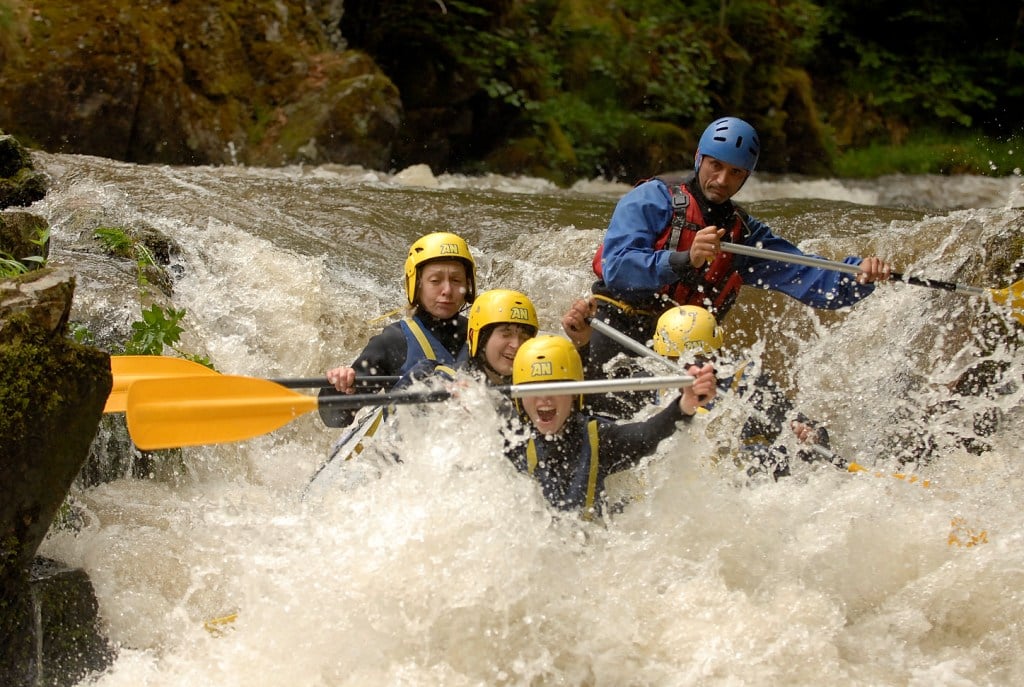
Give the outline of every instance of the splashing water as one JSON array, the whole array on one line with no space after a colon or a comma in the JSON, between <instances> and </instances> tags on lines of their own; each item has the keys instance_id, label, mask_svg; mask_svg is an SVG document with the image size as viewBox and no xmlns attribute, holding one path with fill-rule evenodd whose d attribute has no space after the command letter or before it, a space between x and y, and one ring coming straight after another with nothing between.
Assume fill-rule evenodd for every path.
<instances>
[{"instance_id":1,"label":"splashing water","mask_svg":"<svg viewBox=\"0 0 1024 687\"><path fill-rule=\"evenodd\" d=\"M855 475L820 463L795 463L793 476L774 483L751 482L716 450L738 431L729 402L664 442L634 481L634 502L602 525L553 516L530 479L516 473L501 455L500 422L487 400L469 395L459 403L399 408L396 425L365 458L371 477L310 500L302 492L338 434L307 414L270 434L235 444L189 448L149 479L122 479L73 494L88 518L81 532L53 531L40 552L85 569L95 584L105 629L120 650L114 666L85 684L116 685L963 685L1018 684L1024 677L1021 647L1024 576L1020 403L1022 360L1011 329L993 345L993 318L982 301L891 283L848 312L815 312L775 294L748 289L726 325L729 342L779 374L799 407L828 424L835 450L868 469ZM622 187L592 182L564 192L536 180L442 176L416 187L356 168L259 169L146 167L76 156L40 156L56 186L35 208L53 224L53 262L68 261L80 271L76 308L138 309L130 289L109 287L111 268L76 259L76 223L83 215L158 228L182 247L174 265L174 303L187 309L185 348L208 354L221 372L261 376L308 376L351 360L382 323L374 320L402 303L400 272L407 244L426 231L456 230L473 246L483 286L521 289L536 302L543 331L559 332L561 312L590 286L589 262ZM886 254L904 272L977 284L977 242L1021 235L1020 179L1006 179L994 205L941 188L947 206L914 212L879 199L940 182L913 178L850 190L829 181L750 184L747 208L808 250L833 258L862 253ZM981 360L1000 366L999 392L953 398L948 387ZM909 437L932 446L926 462L900 462ZM992 411L1000 418L993 432L974 437L975 417ZM966 434L987 445L980 453L960 441ZM204 622L233 615L212 634Z\"/></svg>"}]
</instances>

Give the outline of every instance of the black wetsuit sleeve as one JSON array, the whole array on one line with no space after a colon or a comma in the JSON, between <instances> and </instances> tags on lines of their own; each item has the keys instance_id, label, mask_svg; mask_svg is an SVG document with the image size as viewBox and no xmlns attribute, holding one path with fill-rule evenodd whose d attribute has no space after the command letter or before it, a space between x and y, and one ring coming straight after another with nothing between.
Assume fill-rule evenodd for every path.
<instances>
[{"instance_id":1,"label":"black wetsuit sleeve","mask_svg":"<svg viewBox=\"0 0 1024 687\"><path fill-rule=\"evenodd\" d=\"M351 365L355 369L357 376L398 376L407 356L407 344L404 333L399 323L394 323L385 328L381 333L371 338L362 352Z\"/></svg>"},{"instance_id":2,"label":"black wetsuit sleeve","mask_svg":"<svg viewBox=\"0 0 1024 687\"><path fill-rule=\"evenodd\" d=\"M692 266L689 250L684 251L675 251L669 255L669 264L675 274L679 277L679 281L686 285L692 286L698 284L704 272L704 267L699 268Z\"/></svg>"},{"instance_id":3,"label":"black wetsuit sleeve","mask_svg":"<svg viewBox=\"0 0 1024 687\"><path fill-rule=\"evenodd\" d=\"M362 352L352 364L357 376L394 376L398 375L405 361L407 353L407 343L400 324L395 323L385 328L381 333L372 337ZM355 417L356 411L333 408L326 404L322 404L317 408L322 421L329 427L347 427ZM332 388L328 387L320 390L318 397L322 399L343 394Z\"/></svg>"},{"instance_id":4,"label":"black wetsuit sleeve","mask_svg":"<svg viewBox=\"0 0 1024 687\"><path fill-rule=\"evenodd\" d=\"M693 416L685 415L680 408L678 395L668 405L656 414L644 421L625 423L612 423L602 428L599 437L600 462L602 470L608 474L629 468L635 465L643 458L653 453L661 442L676 431L678 421L689 422Z\"/></svg>"}]
</instances>

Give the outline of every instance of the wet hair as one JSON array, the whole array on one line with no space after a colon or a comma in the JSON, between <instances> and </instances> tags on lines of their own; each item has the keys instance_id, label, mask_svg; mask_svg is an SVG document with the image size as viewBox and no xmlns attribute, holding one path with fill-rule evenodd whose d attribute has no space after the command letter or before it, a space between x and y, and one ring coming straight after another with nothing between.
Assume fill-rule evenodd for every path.
<instances>
[{"instance_id":1,"label":"wet hair","mask_svg":"<svg viewBox=\"0 0 1024 687\"><path fill-rule=\"evenodd\" d=\"M486 350L487 342L497 326L504 323L491 323L484 326L480 331L478 337L478 341L476 349L477 353L475 357L481 364L487 364L486 357Z\"/></svg>"}]
</instances>

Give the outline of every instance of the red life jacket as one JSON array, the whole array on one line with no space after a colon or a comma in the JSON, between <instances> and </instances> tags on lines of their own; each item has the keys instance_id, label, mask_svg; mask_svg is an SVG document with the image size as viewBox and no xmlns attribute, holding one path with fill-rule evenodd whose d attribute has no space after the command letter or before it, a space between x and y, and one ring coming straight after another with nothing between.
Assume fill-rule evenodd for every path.
<instances>
[{"instance_id":1,"label":"red life jacket","mask_svg":"<svg viewBox=\"0 0 1024 687\"><path fill-rule=\"evenodd\" d=\"M693 286L677 282L662 287L657 293L671 299L666 305L672 302L679 305L696 305L708 308L720 319L736 300L742 283L742 276L734 269L735 255L722 250L710 264L704 267L700 278ZM668 187L672 196L673 214L669 224L663 229L654 242L653 249L684 251L689 249L697 232L707 225L696 200L683 182L663 180ZM731 226L727 226L722 240L741 244L746 230L742 212L737 207ZM602 264L603 244L598 247L592 262L593 272L603 280Z\"/></svg>"}]
</instances>

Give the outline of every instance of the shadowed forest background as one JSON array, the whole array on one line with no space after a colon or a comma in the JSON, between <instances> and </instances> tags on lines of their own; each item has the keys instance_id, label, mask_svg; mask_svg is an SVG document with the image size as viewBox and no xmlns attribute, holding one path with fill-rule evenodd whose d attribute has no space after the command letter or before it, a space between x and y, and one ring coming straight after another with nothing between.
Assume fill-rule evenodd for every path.
<instances>
[{"instance_id":1,"label":"shadowed forest background","mask_svg":"<svg viewBox=\"0 0 1024 687\"><path fill-rule=\"evenodd\" d=\"M724 113L742 116L755 125L765 142L760 171L811 175L874 176L890 172L1008 174L1020 168L1024 101L1023 2L1008 0L986 3L729 0L659 1L538 0L533 2L440 0L223 2L212 6L192 0L67 3L0 1L0 129L44 150L100 155L135 162L269 165L336 162L387 170L425 162L436 172L527 174L563 183L598 176L632 181L656 171L690 167L695 143L707 121Z\"/></svg>"}]
</instances>

